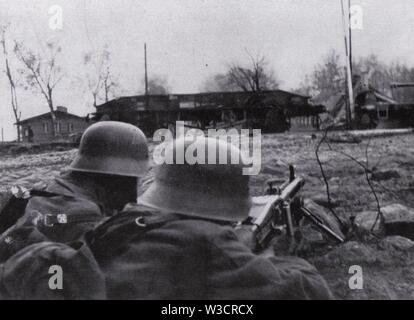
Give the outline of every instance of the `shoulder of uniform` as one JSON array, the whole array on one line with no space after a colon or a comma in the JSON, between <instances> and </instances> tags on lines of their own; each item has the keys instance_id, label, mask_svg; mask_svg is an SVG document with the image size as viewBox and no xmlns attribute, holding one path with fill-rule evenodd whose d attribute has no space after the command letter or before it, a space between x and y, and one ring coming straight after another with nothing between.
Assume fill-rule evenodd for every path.
<instances>
[{"instance_id":1,"label":"shoulder of uniform","mask_svg":"<svg viewBox=\"0 0 414 320\"><path fill-rule=\"evenodd\" d=\"M178 214L166 213L154 208L149 207L138 203L128 203L122 210L123 214L134 213L139 213L143 216L149 218L149 221L154 218L158 222L162 222L158 227L164 230L167 229L175 230L172 234L180 235L193 240L203 240L209 242L213 242L222 239L233 240L237 238L232 228L217 222L211 220L189 217Z\"/></svg>"},{"instance_id":2,"label":"shoulder of uniform","mask_svg":"<svg viewBox=\"0 0 414 320\"><path fill-rule=\"evenodd\" d=\"M228 226L222 225L209 220L185 218L171 222L169 223L180 229L182 233L185 233L189 236L193 238L204 239L205 241L213 243L217 241L228 240L237 240L237 237L234 232L232 228Z\"/></svg>"},{"instance_id":3,"label":"shoulder of uniform","mask_svg":"<svg viewBox=\"0 0 414 320\"><path fill-rule=\"evenodd\" d=\"M145 212L157 214L156 213L160 211L158 210L153 208L140 204L132 202L130 202L125 205L122 211L125 212Z\"/></svg>"}]
</instances>

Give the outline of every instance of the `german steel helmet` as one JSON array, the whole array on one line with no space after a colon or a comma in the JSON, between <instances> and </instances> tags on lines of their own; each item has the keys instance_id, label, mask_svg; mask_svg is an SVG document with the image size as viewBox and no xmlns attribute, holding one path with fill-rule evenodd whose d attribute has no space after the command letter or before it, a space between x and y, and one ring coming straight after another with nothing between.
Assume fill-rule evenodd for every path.
<instances>
[{"instance_id":1,"label":"german steel helmet","mask_svg":"<svg viewBox=\"0 0 414 320\"><path fill-rule=\"evenodd\" d=\"M215 220L236 222L246 220L251 206L251 199L249 195L249 176L243 174L243 168L247 167L239 149L223 140L212 138L199 137L191 140L183 138L178 139L165 148L164 162L155 168L155 180L142 196L138 198L138 203L165 212L171 212L179 214ZM199 162L195 162L186 156L190 153L193 157L196 149ZM227 154L226 161L221 157ZM174 160L168 163L168 159ZM200 149L205 151L199 153Z\"/></svg>"},{"instance_id":2,"label":"german steel helmet","mask_svg":"<svg viewBox=\"0 0 414 320\"><path fill-rule=\"evenodd\" d=\"M70 165L70 169L75 171L106 174L123 176L136 177L142 176L146 173L148 166L148 147L146 138L143 132L135 126L130 124L113 121L103 121L94 124L87 128L82 136L77 156Z\"/></svg>"}]
</instances>

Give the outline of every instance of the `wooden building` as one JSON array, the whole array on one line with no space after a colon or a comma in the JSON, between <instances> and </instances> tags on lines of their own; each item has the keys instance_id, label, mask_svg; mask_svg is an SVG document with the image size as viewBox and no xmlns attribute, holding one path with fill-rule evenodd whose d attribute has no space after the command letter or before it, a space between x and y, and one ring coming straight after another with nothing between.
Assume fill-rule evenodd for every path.
<instances>
[{"instance_id":1,"label":"wooden building","mask_svg":"<svg viewBox=\"0 0 414 320\"><path fill-rule=\"evenodd\" d=\"M390 96L372 86L365 75L354 75L353 80L354 106L354 117L352 120L352 127L359 129L372 129L377 128L382 129L414 127L414 102L397 100L396 95ZM312 99L314 103L320 104L325 106L327 113L323 116L322 121L325 124L336 122L341 124L345 123L347 104L347 94L342 90L336 92L334 88L331 90L327 90L319 95ZM403 84L391 84L391 88L403 86ZM340 125L337 127L341 128L344 126ZM411 85L407 83L405 86Z\"/></svg>"},{"instance_id":2,"label":"wooden building","mask_svg":"<svg viewBox=\"0 0 414 320\"><path fill-rule=\"evenodd\" d=\"M96 113L92 115L94 121L111 120L127 122L139 126L146 134L151 135L156 129L174 127L177 120L183 121L190 127L196 127L201 129L234 127L261 129L265 132L282 132L296 127L294 118L301 117L306 119L302 126L312 129L318 128L318 115L325 111L323 107L309 103L309 97L281 90L250 92L214 92L190 94L148 95L121 97L107 102L96 107Z\"/></svg>"},{"instance_id":3,"label":"wooden building","mask_svg":"<svg viewBox=\"0 0 414 320\"><path fill-rule=\"evenodd\" d=\"M20 126L21 138L23 142L41 143L55 141L70 141L74 140L74 137L81 135L88 125L88 124L85 118L69 113L68 112L66 107L58 106L55 111L56 120L55 127L56 136L53 136L52 123L50 112L46 113L22 120L15 124Z\"/></svg>"}]
</instances>

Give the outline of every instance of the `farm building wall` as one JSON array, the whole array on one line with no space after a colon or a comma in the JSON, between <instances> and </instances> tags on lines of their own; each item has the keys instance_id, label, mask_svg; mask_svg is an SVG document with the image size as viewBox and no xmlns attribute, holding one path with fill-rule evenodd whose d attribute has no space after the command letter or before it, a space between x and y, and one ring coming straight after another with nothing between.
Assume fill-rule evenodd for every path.
<instances>
[{"instance_id":1,"label":"farm building wall","mask_svg":"<svg viewBox=\"0 0 414 320\"><path fill-rule=\"evenodd\" d=\"M292 117L289 119L290 123L290 131L295 131L293 132L300 131L307 131L318 130L319 128L319 120L318 116L298 116L296 117Z\"/></svg>"},{"instance_id":2,"label":"farm building wall","mask_svg":"<svg viewBox=\"0 0 414 320\"><path fill-rule=\"evenodd\" d=\"M56 137L53 137L52 124L51 118L49 120L50 114L45 117L37 118L32 120L28 120L21 124L22 140L24 142L32 142L36 143L43 142L49 142L55 140L69 140L71 135L81 134L87 128L88 124L83 118L77 117L69 114L65 115L59 113L56 116L57 120L56 125ZM29 126L33 133L31 141L29 141Z\"/></svg>"}]
</instances>

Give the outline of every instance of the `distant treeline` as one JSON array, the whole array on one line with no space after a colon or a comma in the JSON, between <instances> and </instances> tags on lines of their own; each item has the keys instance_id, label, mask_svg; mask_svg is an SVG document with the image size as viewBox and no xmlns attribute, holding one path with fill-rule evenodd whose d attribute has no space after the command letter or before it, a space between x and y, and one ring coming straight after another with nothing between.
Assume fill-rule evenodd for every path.
<instances>
[{"instance_id":1,"label":"distant treeline","mask_svg":"<svg viewBox=\"0 0 414 320\"><path fill-rule=\"evenodd\" d=\"M353 62L353 74L364 76L371 85L383 93L390 95L394 94L395 100L403 102L414 101L414 88L401 88L391 91L390 84L394 82L414 82L414 68L397 61L388 64L381 61L373 54L366 57L362 57L356 58ZM343 90L345 86L344 83L345 76L344 61L336 51L332 50L314 69L312 73L307 75L296 91L302 94L313 96L322 92L323 96Z\"/></svg>"}]
</instances>

